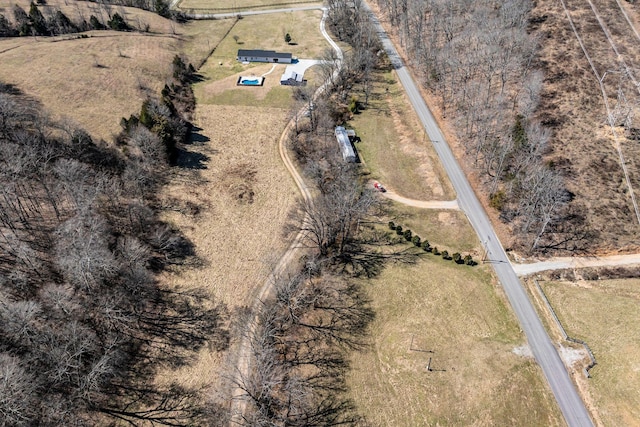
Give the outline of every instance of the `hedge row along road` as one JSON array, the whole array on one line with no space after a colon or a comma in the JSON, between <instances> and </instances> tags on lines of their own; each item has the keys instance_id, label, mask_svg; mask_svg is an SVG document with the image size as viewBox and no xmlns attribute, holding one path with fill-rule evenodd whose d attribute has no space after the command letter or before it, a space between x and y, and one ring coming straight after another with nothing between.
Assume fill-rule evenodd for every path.
<instances>
[{"instance_id":1,"label":"hedge row along road","mask_svg":"<svg viewBox=\"0 0 640 427\"><path fill-rule=\"evenodd\" d=\"M459 206L465 213L487 251L487 256L492 264L524 332L537 362L541 367L569 427L593 426L590 416L555 348L534 309L481 205L451 151L445 139L407 69L381 24L366 2L362 2L376 28L379 37L403 86L441 161L457 193L457 204L453 202L424 202L404 200L399 196L389 198L405 204L426 208L455 209ZM284 271L296 252L298 237L281 259L269 279L258 292L257 306L272 294L272 277ZM305 198L310 197L306 186L282 146L286 133L290 131L291 122L284 131L280 144L280 151L284 162ZM238 380L249 372L249 344L246 338L240 344L237 367L234 377ZM242 398L242 391L238 389L233 393L231 425L241 420L246 408L246 400ZM322 7L312 7L268 10L262 11L242 11L242 15L290 12L297 10L319 9ZM215 19L239 16L238 13L228 14L186 14L193 19ZM324 30L326 8L321 24L322 32L341 57L342 53ZM170 3L174 9L177 5L179 0L175 0ZM522 268L520 272L526 274L528 269ZM537 271L545 270L550 268L530 269Z\"/></svg>"},{"instance_id":2,"label":"hedge row along road","mask_svg":"<svg viewBox=\"0 0 640 427\"><path fill-rule=\"evenodd\" d=\"M487 251L487 255L490 260L524 332L537 362L541 367L569 427L593 426L592 420L563 363L551 341L515 272L483 208L462 171L444 137L420 93L410 74L381 24L366 2L362 3L375 26L379 37L403 86L441 161L456 191L459 206L465 213Z\"/></svg>"}]
</instances>

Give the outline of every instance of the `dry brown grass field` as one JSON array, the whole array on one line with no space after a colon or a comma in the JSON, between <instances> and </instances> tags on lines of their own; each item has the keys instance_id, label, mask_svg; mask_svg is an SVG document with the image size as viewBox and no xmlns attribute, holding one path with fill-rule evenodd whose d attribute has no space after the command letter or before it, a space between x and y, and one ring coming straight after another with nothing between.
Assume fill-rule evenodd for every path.
<instances>
[{"instance_id":1,"label":"dry brown grass field","mask_svg":"<svg viewBox=\"0 0 640 427\"><path fill-rule=\"evenodd\" d=\"M36 98L57 118L67 118L83 127L96 137L111 141L113 135L120 130L119 119L139 111L142 103L148 93L157 94L170 74L172 57L177 53L176 40L169 36L150 36L137 33L101 32L89 32L90 37L61 40L49 38L0 39L0 62L0 80L15 85L27 94Z\"/></svg>"},{"instance_id":2,"label":"dry brown grass field","mask_svg":"<svg viewBox=\"0 0 640 427\"><path fill-rule=\"evenodd\" d=\"M178 8L185 10L188 9L204 9L216 13L225 13L246 10L261 10L279 8L291 8L310 5L315 5L323 3L319 1L299 0L181 0L178 4Z\"/></svg>"},{"instance_id":3,"label":"dry brown grass field","mask_svg":"<svg viewBox=\"0 0 640 427\"><path fill-rule=\"evenodd\" d=\"M321 52L327 45L325 39L317 36L321 14L312 12L263 16L260 21L248 19L223 21L235 26L200 70L203 80L193 86L198 101L195 124L200 128L198 140L206 141L186 147L190 154L182 156L187 164L197 164L197 168L185 168L165 195L168 204L179 206L200 205L199 212L195 217L186 210L167 213L167 219L185 232L195 245L198 256L204 260L202 268L181 270L165 277L171 283L178 286L199 286L205 288L216 301L224 302L232 310L252 305L258 290L290 243L282 233L287 216L298 197L297 189L280 158L277 143L286 124L292 103L292 88L279 86L279 82L284 66L280 64L268 75L264 87L237 87L236 83L238 75L261 75L271 70L272 64L241 65L235 60L238 46L232 36L236 33L252 47L284 50L280 33L284 22L294 22L296 31L308 35L296 47L301 52ZM224 355L205 348L194 365L179 371L166 373L165 379L175 378L191 385L212 385L215 390L224 374L223 362L233 354L234 336L231 350ZM275 41L272 47L265 38ZM262 28L255 30L259 21ZM191 31L205 35L200 30Z\"/></svg>"},{"instance_id":4,"label":"dry brown grass field","mask_svg":"<svg viewBox=\"0 0 640 427\"><path fill-rule=\"evenodd\" d=\"M235 24L235 20L228 19L226 20L195 20L184 23L180 28L182 42L180 46L181 53L185 55L194 66L195 68L204 62L208 57L211 51L223 40L225 35Z\"/></svg>"},{"instance_id":5,"label":"dry brown grass field","mask_svg":"<svg viewBox=\"0 0 640 427\"><path fill-rule=\"evenodd\" d=\"M166 219L180 228L195 245L197 255L206 262L201 268L182 270L166 278L170 283L180 286L204 287L216 301L224 302L231 310L252 303L255 290L260 287L289 243L282 236L281 232L288 213L297 197L293 181L282 164L277 148L277 142L286 123L286 110L244 106L198 105L196 125L202 128L201 134L210 139L206 144L189 146L189 157L201 159L201 169L184 169L175 182L166 192L167 203L183 206L189 202L202 206L197 216L176 212L168 213ZM188 383L203 385L215 380L221 372L217 353L204 350L196 365L174 374Z\"/></svg>"},{"instance_id":6,"label":"dry brown grass field","mask_svg":"<svg viewBox=\"0 0 640 427\"><path fill-rule=\"evenodd\" d=\"M488 266L468 267L429 254L414 265L395 264L385 269L379 276L365 284L377 316L372 325L370 349L353 357L349 382L353 398L359 411L366 419L366 426L422 426L426 425L455 426L466 425L563 426L562 417L539 367L530 356L521 355L521 348L526 342L510 309ZM452 241L460 229L468 236L474 235L466 221L454 227L439 227ZM431 358L431 371L426 369Z\"/></svg>"},{"instance_id":7,"label":"dry brown grass field","mask_svg":"<svg viewBox=\"0 0 640 427\"><path fill-rule=\"evenodd\" d=\"M640 426L640 364L638 357L640 348L640 279L617 279L613 280L589 281L583 280L572 282L544 281L540 282L551 304L569 336L584 340L591 347L598 364L590 370L591 379L581 378L581 386L597 409L598 418L602 426Z\"/></svg>"},{"instance_id":8,"label":"dry brown grass field","mask_svg":"<svg viewBox=\"0 0 640 427\"><path fill-rule=\"evenodd\" d=\"M611 131L606 121L607 117L597 79L593 74L563 11L559 2L545 0L537 3L533 11L534 16L547 18L537 27L545 37L541 47L539 66L546 72L540 114L541 118L553 131L549 160L565 171L565 181L569 190L575 194L577 204L584 207L583 211L590 228L599 232L597 246L600 251L637 250L640 239L639 226L631 204ZM586 45L590 49L600 73L611 70L605 78L605 83L610 93L609 100L613 108L618 102L616 96L619 77L619 65L615 57L609 53L610 49L600 41L602 31L598 27L586 26L586 20L578 19L577 13L574 17ZM640 194L640 144L626 139L619 127L620 140L637 198ZM627 36L624 46L619 46L633 58L640 57L638 40ZM625 20L619 19L611 28L614 33L631 33ZM638 29L638 5L620 1L628 10ZM574 7L582 7L591 14L588 3L573 3ZM600 8L603 15L608 13L607 8Z\"/></svg>"},{"instance_id":9,"label":"dry brown grass field","mask_svg":"<svg viewBox=\"0 0 640 427\"><path fill-rule=\"evenodd\" d=\"M149 25L151 33L100 31L86 32L87 38L79 38L76 34L54 37L25 37L0 39L0 80L15 85L27 94L39 100L56 119L66 118L86 129L95 137L111 141L113 135L120 130L119 119L139 111L142 102L148 94L157 95L171 72L171 60L179 51L180 38L172 33L180 31L180 27L155 14L137 9L117 7L112 9L124 15L132 25ZM100 6L89 2L53 0L41 8L46 17L46 8L58 7L73 20L99 13ZM0 12L10 17L11 2L4 2L0 7ZM28 10L29 2L15 2Z\"/></svg>"}]
</instances>

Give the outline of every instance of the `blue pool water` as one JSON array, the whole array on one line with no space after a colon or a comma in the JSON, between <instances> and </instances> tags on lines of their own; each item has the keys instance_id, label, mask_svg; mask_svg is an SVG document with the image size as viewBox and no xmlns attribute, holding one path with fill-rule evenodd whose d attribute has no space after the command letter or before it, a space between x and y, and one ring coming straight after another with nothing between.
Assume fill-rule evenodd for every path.
<instances>
[{"instance_id":1,"label":"blue pool water","mask_svg":"<svg viewBox=\"0 0 640 427\"><path fill-rule=\"evenodd\" d=\"M246 85L259 85L259 81L258 79L255 79L251 80L243 80L242 79L241 84Z\"/></svg>"}]
</instances>

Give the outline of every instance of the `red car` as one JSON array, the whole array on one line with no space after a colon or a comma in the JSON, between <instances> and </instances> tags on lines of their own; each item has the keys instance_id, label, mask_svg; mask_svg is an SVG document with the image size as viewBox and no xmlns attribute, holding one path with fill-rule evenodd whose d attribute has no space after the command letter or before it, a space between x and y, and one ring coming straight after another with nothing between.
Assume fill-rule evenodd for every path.
<instances>
[{"instance_id":1,"label":"red car","mask_svg":"<svg viewBox=\"0 0 640 427\"><path fill-rule=\"evenodd\" d=\"M386 189L378 182L373 182L375 183L373 185L375 189L381 192L386 192Z\"/></svg>"}]
</instances>

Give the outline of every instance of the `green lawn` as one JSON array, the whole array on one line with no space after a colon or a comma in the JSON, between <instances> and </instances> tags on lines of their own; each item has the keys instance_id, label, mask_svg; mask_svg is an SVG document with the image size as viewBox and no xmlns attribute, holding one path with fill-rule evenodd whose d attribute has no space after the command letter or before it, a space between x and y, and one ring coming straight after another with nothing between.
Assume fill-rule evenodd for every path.
<instances>
[{"instance_id":1,"label":"green lawn","mask_svg":"<svg viewBox=\"0 0 640 427\"><path fill-rule=\"evenodd\" d=\"M514 354L513 349L526 342L515 318L495 284L491 271L487 266L468 267L428 255L414 265L392 264L376 278L365 283L376 314L371 330L370 350L354 355L349 380L350 392L360 414L364 415L368 424L374 426L453 426L474 425L517 426L563 426L561 414L538 366L533 359ZM430 357L432 372L426 369Z\"/></svg>"},{"instance_id":2,"label":"green lawn","mask_svg":"<svg viewBox=\"0 0 640 427\"><path fill-rule=\"evenodd\" d=\"M390 219L405 229L410 228L412 232L429 241L432 246L437 246L441 250L446 249L450 252L471 253L475 260L479 260L482 255L482 248L473 229L468 222L466 217L462 211L450 210L439 210L411 208L397 203L391 203L389 209Z\"/></svg>"},{"instance_id":3,"label":"green lawn","mask_svg":"<svg viewBox=\"0 0 640 427\"><path fill-rule=\"evenodd\" d=\"M405 197L421 200L451 200L455 198L455 193L440 163L436 153L421 126L394 73L376 73L376 80L369 104L363 112L355 115L347 125L354 128L361 140L356 146L360 155L366 166L372 173L372 178L380 180L388 187ZM364 95L360 93L357 98L364 104Z\"/></svg>"},{"instance_id":4,"label":"green lawn","mask_svg":"<svg viewBox=\"0 0 640 427\"><path fill-rule=\"evenodd\" d=\"M588 381L588 390L593 399L603 425L612 427L621 426L640 425L640 344L640 279L589 281L582 283L541 282L541 285L569 336L581 339L588 343L596 358L597 364L590 372L592 377Z\"/></svg>"}]
</instances>

